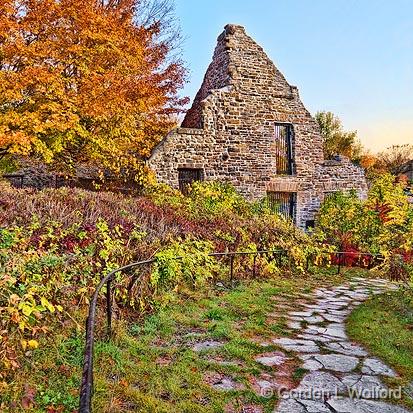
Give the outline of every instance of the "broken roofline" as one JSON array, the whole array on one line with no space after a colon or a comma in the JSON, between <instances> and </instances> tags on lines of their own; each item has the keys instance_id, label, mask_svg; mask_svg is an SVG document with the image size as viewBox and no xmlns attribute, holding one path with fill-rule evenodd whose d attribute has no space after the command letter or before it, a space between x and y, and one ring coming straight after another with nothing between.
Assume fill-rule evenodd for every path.
<instances>
[{"instance_id":1,"label":"broken roofline","mask_svg":"<svg viewBox=\"0 0 413 413\"><path fill-rule=\"evenodd\" d=\"M247 34L242 26L228 24L218 39L212 61L207 70L200 88L180 128L170 132L152 154L147 164L155 171L158 180L177 188L189 179L219 180L232 183L240 193L249 199L258 199L270 195L279 200L289 200L295 204L284 208L300 226L304 227L314 220L320 204L326 195L337 190L355 190L361 196L365 196L367 188L363 170L353 164L346 158L330 161L324 160L322 139L318 125L301 101L296 86L291 86L258 44ZM280 168L280 163L291 158L291 168Z\"/></svg>"}]
</instances>

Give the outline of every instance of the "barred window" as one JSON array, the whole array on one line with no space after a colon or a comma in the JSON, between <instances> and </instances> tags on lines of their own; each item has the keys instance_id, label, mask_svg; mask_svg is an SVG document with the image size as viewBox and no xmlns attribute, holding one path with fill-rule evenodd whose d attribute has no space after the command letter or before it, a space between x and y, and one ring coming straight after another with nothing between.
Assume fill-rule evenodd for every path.
<instances>
[{"instance_id":1,"label":"barred window","mask_svg":"<svg viewBox=\"0 0 413 413\"><path fill-rule=\"evenodd\" d=\"M267 201L269 206L272 211L280 214L292 220L296 219L295 218L296 206L296 197L297 199L296 193L288 192L267 192Z\"/></svg>"},{"instance_id":2,"label":"barred window","mask_svg":"<svg viewBox=\"0 0 413 413\"><path fill-rule=\"evenodd\" d=\"M276 149L276 173L279 175L293 175L293 154L292 143L293 129L291 124L276 123L275 126L274 134Z\"/></svg>"},{"instance_id":3,"label":"barred window","mask_svg":"<svg viewBox=\"0 0 413 413\"><path fill-rule=\"evenodd\" d=\"M203 175L203 171L202 169L190 168L182 168L178 169L178 180L179 188L182 193L186 195L188 194L188 189L191 184L196 181L203 181L204 179Z\"/></svg>"}]
</instances>

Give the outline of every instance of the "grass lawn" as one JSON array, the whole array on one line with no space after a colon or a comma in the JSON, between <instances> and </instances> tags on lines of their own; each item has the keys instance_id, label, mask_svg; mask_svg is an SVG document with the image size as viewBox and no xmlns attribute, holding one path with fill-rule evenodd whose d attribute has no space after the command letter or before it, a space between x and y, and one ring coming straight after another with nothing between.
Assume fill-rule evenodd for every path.
<instances>
[{"instance_id":1,"label":"grass lawn","mask_svg":"<svg viewBox=\"0 0 413 413\"><path fill-rule=\"evenodd\" d=\"M261 406L264 412L272 412L276 396L266 397L259 395L254 387L254 379L272 369L256 362L255 357L259 354L278 349L274 346L264 347L263 343L274 337L288 334L284 315L287 310L279 307L281 303L287 304L292 300L305 295L314 288L341 283L350 275L361 275L360 271L350 271L345 274L335 275L336 268L330 270L321 270L316 274L244 282L232 290L215 289L193 292L181 292L166 308L140 320L132 318L114 321L115 337L110 342L97 340L95 350L95 379L94 412L127 412L164 413L192 412L201 413L236 412L239 406L251 404ZM2 390L0 410L6 412L13 411L58 413L75 411L78 405L78 391L83 353L83 330L69 321L66 325L56 326L47 340L41 341L40 347L27 355L27 361L15 375L15 380ZM228 391L216 390L207 383L215 378L229 375L236 383L236 389ZM205 340L219 341L224 345L206 352L195 352L192 345ZM303 373L298 361L293 358L288 364L289 376L298 381ZM79 311L75 316L80 323L84 323L84 313Z\"/></svg>"},{"instance_id":2,"label":"grass lawn","mask_svg":"<svg viewBox=\"0 0 413 413\"><path fill-rule=\"evenodd\" d=\"M404 290L386 293L372 298L356 308L347 321L347 328L349 336L369 349L372 354L378 357L399 373L400 378L389 380L389 384L394 385L410 386L404 398L405 403L413 408L413 292Z\"/></svg>"}]
</instances>

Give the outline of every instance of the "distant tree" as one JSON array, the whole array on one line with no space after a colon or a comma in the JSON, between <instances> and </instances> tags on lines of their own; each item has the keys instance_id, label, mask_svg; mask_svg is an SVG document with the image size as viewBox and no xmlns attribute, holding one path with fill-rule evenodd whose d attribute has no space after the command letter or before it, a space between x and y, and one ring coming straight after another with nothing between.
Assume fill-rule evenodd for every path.
<instances>
[{"instance_id":1,"label":"distant tree","mask_svg":"<svg viewBox=\"0 0 413 413\"><path fill-rule=\"evenodd\" d=\"M138 170L142 163L140 159L148 155L153 147L174 123L173 118L187 101L178 97L178 92L185 80L185 70L176 48L179 40L170 0L2 0L0 6L0 157L11 154L36 156L46 162L66 167L79 163L92 163L122 174Z\"/></svg>"},{"instance_id":2,"label":"distant tree","mask_svg":"<svg viewBox=\"0 0 413 413\"><path fill-rule=\"evenodd\" d=\"M341 120L331 112L320 111L316 113L315 118L320 128L323 140L324 150L324 155L326 159L330 159L335 155L340 154L346 156L355 162L359 162L361 157L362 147L357 137L357 131L344 131Z\"/></svg>"},{"instance_id":3,"label":"distant tree","mask_svg":"<svg viewBox=\"0 0 413 413\"><path fill-rule=\"evenodd\" d=\"M383 164L380 160L377 154L374 154L370 151L365 149L362 152L360 159L360 166L363 167L366 173L366 177L371 181L372 181L380 177L381 175L389 173L389 171Z\"/></svg>"},{"instance_id":4,"label":"distant tree","mask_svg":"<svg viewBox=\"0 0 413 413\"><path fill-rule=\"evenodd\" d=\"M394 175L397 175L403 172L403 165L407 162L413 159L413 144L404 144L402 145L394 145L388 148L381 152L377 155L378 161L382 169L386 170Z\"/></svg>"},{"instance_id":5,"label":"distant tree","mask_svg":"<svg viewBox=\"0 0 413 413\"><path fill-rule=\"evenodd\" d=\"M376 155L372 154L369 150L366 149L362 151L360 159L360 166L361 166L367 171L376 169L379 161Z\"/></svg>"}]
</instances>

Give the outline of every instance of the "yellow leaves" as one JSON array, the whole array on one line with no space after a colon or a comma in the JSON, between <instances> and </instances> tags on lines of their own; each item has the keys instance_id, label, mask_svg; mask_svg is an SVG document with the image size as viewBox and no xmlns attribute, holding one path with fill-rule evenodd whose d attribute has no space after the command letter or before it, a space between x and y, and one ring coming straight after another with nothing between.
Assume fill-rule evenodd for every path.
<instances>
[{"instance_id":1,"label":"yellow leaves","mask_svg":"<svg viewBox=\"0 0 413 413\"><path fill-rule=\"evenodd\" d=\"M39 346L39 345L38 341L37 341L33 339L32 339L28 341L28 346L33 349L37 349Z\"/></svg>"},{"instance_id":2,"label":"yellow leaves","mask_svg":"<svg viewBox=\"0 0 413 413\"><path fill-rule=\"evenodd\" d=\"M20 368L20 365L15 361L17 360L5 358L3 361L3 363L5 370L12 369L16 369Z\"/></svg>"},{"instance_id":3,"label":"yellow leaves","mask_svg":"<svg viewBox=\"0 0 413 413\"><path fill-rule=\"evenodd\" d=\"M25 302L23 302L19 304L19 308L25 316L29 317L31 315L35 308L29 304Z\"/></svg>"},{"instance_id":4,"label":"yellow leaves","mask_svg":"<svg viewBox=\"0 0 413 413\"><path fill-rule=\"evenodd\" d=\"M23 339L19 341L24 352L27 349L37 349L39 346L39 344L37 340L32 339L28 340Z\"/></svg>"},{"instance_id":5,"label":"yellow leaves","mask_svg":"<svg viewBox=\"0 0 413 413\"><path fill-rule=\"evenodd\" d=\"M19 321L18 326L19 326L19 330L23 332L25 329L27 325L27 324L24 320L20 320L22 321Z\"/></svg>"},{"instance_id":6,"label":"yellow leaves","mask_svg":"<svg viewBox=\"0 0 413 413\"><path fill-rule=\"evenodd\" d=\"M14 294L10 296L9 303L7 310L10 315L10 320L16 324L21 332L32 329L31 322L32 320L41 318L41 313L47 311L50 313L54 313L57 309L60 313L63 309L62 305L55 306L44 297L40 297L40 303L38 303L33 295L34 291L33 290L21 298Z\"/></svg>"},{"instance_id":7,"label":"yellow leaves","mask_svg":"<svg viewBox=\"0 0 413 413\"><path fill-rule=\"evenodd\" d=\"M39 347L39 342L33 338L24 338L27 336L35 337L38 333L46 334L49 330L47 326L40 324L44 318L43 313L53 314L57 311L62 312L64 308L60 305L53 305L46 297L38 296L38 288L27 288L27 293L21 297L16 294L11 294L9 298L7 307L5 307L9 318L8 319L11 323L8 328L8 331L13 331L18 334L13 343L19 343L23 351L34 350ZM5 335L0 335L0 356L2 351L2 347L8 349L7 341L11 337L7 334ZM18 364L10 358L4 359L1 361L5 363L9 366L6 368L18 368ZM11 327L13 323L15 327Z\"/></svg>"},{"instance_id":8,"label":"yellow leaves","mask_svg":"<svg viewBox=\"0 0 413 413\"><path fill-rule=\"evenodd\" d=\"M53 0L37 2L38 7L29 7L27 19L20 19L16 10L7 16L0 15L0 37L7 39L2 44L2 61L4 70L0 70L0 97L4 109L0 115L0 148L8 147L9 153L38 155L47 162L58 161L58 155L64 153L66 159L77 162L85 160L99 164L117 174L124 173L131 175L142 167L141 157L146 156L172 125L169 114L178 113L182 106L176 92L183 84L185 73L180 61L168 61L168 45L159 43L157 33L136 25L133 14L138 0L111 6L111 8L95 7L96 1L85 1L69 0L62 2ZM36 34L41 30L42 35L29 43L24 40L28 33ZM25 62L21 66L15 62Z\"/></svg>"},{"instance_id":9,"label":"yellow leaves","mask_svg":"<svg viewBox=\"0 0 413 413\"><path fill-rule=\"evenodd\" d=\"M80 294L84 294L88 292L88 291L87 287L82 287L78 289L78 293Z\"/></svg>"},{"instance_id":10,"label":"yellow leaves","mask_svg":"<svg viewBox=\"0 0 413 413\"><path fill-rule=\"evenodd\" d=\"M39 345L38 341L34 339L30 339L26 340L27 339L21 339L20 342L23 351L26 351L26 349L36 349L40 346Z\"/></svg>"},{"instance_id":11,"label":"yellow leaves","mask_svg":"<svg viewBox=\"0 0 413 413\"><path fill-rule=\"evenodd\" d=\"M55 308L46 298L42 297L41 298L41 305L47 309L52 313L56 312L55 311Z\"/></svg>"}]
</instances>

